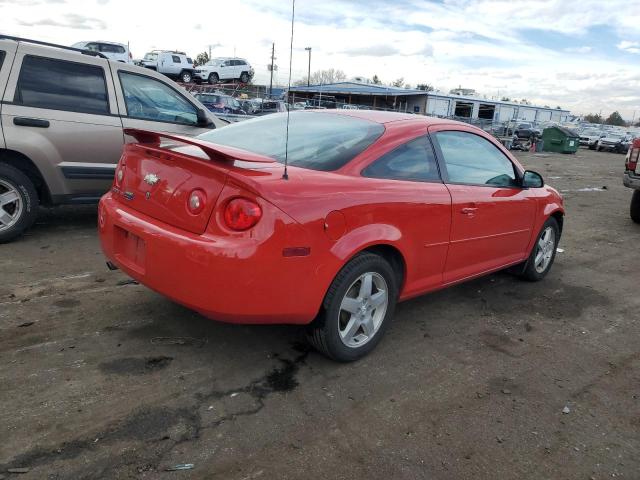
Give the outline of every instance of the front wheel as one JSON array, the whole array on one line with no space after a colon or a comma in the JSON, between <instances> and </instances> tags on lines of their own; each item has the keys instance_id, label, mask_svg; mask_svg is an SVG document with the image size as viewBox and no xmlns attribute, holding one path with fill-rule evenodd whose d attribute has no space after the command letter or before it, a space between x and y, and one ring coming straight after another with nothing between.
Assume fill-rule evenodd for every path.
<instances>
[{"instance_id":1,"label":"front wheel","mask_svg":"<svg viewBox=\"0 0 640 480\"><path fill-rule=\"evenodd\" d=\"M180 80L184 83L190 83L192 80L192 75L191 73L187 71L183 71L180 75Z\"/></svg>"},{"instance_id":2,"label":"front wheel","mask_svg":"<svg viewBox=\"0 0 640 480\"><path fill-rule=\"evenodd\" d=\"M219 77L217 73L211 73L208 77L208 83L211 84L217 84L219 81Z\"/></svg>"},{"instance_id":3,"label":"front wheel","mask_svg":"<svg viewBox=\"0 0 640 480\"><path fill-rule=\"evenodd\" d=\"M309 341L316 349L330 358L343 362L354 361L364 356L374 349L388 327L394 312L398 294L397 279L391 266L385 259L375 254L364 253L357 256L344 266L333 281L325 297L321 313L309 327Z\"/></svg>"},{"instance_id":4,"label":"front wheel","mask_svg":"<svg viewBox=\"0 0 640 480\"><path fill-rule=\"evenodd\" d=\"M538 236L521 276L523 278L530 281L538 281L543 279L550 269L555 259L556 251L560 233L557 221L551 216L544 224Z\"/></svg>"},{"instance_id":5,"label":"front wheel","mask_svg":"<svg viewBox=\"0 0 640 480\"><path fill-rule=\"evenodd\" d=\"M633 193L630 206L630 215L632 220L636 223L640 223L640 190L634 190Z\"/></svg>"},{"instance_id":6,"label":"front wheel","mask_svg":"<svg viewBox=\"0 0 640 480\"><path fill-rule=\"evenodd\" d=\"M0 164L0 244L14 239L35 222L37 215L37 211L39 202L36 190L31 180L22 172L9 165Z\"/></svg>"}]
</instances>

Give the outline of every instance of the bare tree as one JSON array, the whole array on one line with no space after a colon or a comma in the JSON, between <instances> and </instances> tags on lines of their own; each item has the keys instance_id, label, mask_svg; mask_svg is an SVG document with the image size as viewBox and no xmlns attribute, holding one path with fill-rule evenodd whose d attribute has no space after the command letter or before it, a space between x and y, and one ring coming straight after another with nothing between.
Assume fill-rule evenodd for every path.
<instances>
[{"instance_id":1,"label":"bare tree","mask_svg":"<svg viewBox=\"0 0 640 480\"><path fill-rule=\"evenodd\" d=\"M433 86L430 84L425 83L423 84L417 84L416 88L419 90L424 90L422 91L430 92L435 90Z\"/></svg>"},{"instance_id":2,"label":"bare tree","mask_svg":"<svg viewBox=\"0 0 640 480\"><path fill-rule=\"evenodd\" d=\"M391 84L395 87L402 87L404 84L404 79L405 78L401 77L397 79Z\"/></svg>"},{"instance_id":3,"label":"bare tree","mask_svg":"<svg viewBox=\"0 0 640 480\"><path fill-rule=\"evenodd\" d=\"M311 74L310 81L308 81L306 76L303 78L295 82L295 85L301 86L302 85L307 85L307 83L314 85L327 84L338 82L346 80L346 74L342 70L331 68L332 69L320 70L316 71Z\"/></svg>"},{"instance_id":4,"label":"bare tree","mask_svg":"<svg viewBox=\"0 0 640 480\"><path fill-rule=\"evenodd\" d=\"M195 61L195 65L198 66L206 64L210 59L208 53L206 52L202 52L197 55Z\"/></svg>"}]
</instances>

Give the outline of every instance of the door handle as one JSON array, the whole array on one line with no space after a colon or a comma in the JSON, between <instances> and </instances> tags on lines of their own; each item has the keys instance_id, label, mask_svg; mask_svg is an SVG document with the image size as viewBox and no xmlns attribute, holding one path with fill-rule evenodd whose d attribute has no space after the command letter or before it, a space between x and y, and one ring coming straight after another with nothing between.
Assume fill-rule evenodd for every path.
<instances>
[{"instance_id":1,"label":"door handle","mask_svg":"<svg viewBox=\"0 0 640 480\"><path fill-rule=\"evenodd\" d=\"M19 126L24 126L40 128L49 128L50 122L46 120L32 118L22 117L14 117L13 121L14 125Z\"/></svg>"},{"instance_id":2,"label":"door handle","mask_svg":"<svg viewBox=\"0 0 640 480\"><path fill-rule=\"evenodd\" d=\"M478 209L476 208L478 207L464 207L466 208L462 208L460 212L463 214L470 215L474 214Z\"/></svg>"}]
</instances>

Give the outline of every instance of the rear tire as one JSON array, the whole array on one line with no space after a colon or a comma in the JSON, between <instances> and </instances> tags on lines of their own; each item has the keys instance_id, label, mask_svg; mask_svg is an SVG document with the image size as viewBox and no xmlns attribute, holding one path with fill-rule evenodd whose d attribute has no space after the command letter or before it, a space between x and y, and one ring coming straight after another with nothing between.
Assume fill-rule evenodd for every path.
<instances>
[{"instance_id":1,"label":"rear tire","mask_svg":"<svg viewBox=\"0 0 640 480\"><path fill-rule=\"evenodd\" d=\"M250 79L250 78L247 72L242 72L241 76L240 77L240 82L243 83L248 83Z\"/></svg>"},{"instance_id":2,"label":"rear tire","mask_svg":"<svg viewBox=\"0 0 640 480\"><path fill-rule=\"evenodd\" d=\"M560 235L559 227L555 218L550 217L543 225L534 245L529 257L526 262L524 269L520 275L521 278L530 281L540 281L545 277L553 264Z\"/></svg>"},{"instance_id":3,"label":"rear tire","mask_svg":"<svg viewBox=\"0 0 640 480\"><path fill-rule=\"evenodd\" d=\"M640 224L640 190L634 190L632 196L630 207L630 215L633 222Z\"/></svg>"},{"instance_id":4,"label":"rear tire","mask_svg":"<svg viewBox=\"0 0 640 480\"><path fill-rule=\"evenodd\" d=\"M387 329L393 316L398 295L397 279L391 265L382 257L369 253L363 253L358 255L345 265L333 281L326 294L320 314L309 327L308 338L311 344L319 351L331 359L342 362L354 361L366 355L376 347Z\"/></svg>"},{"instance_id":5,"label":"rear tire","mask_svg":"<svg viewBox=\"0 0 640 480\"><path fill-rule=\"evenodd\" d=\"M31 180L19 170L9 165L0 164L0 243L9 242L20 235L35 222L38 212L39 198L36 190Z\"/></svg>"},{"instance_id":6,"label":"rear tire","mask_svg":"<svg viewBox=\"0 0 640 480\"><path fill-rule=\"evenodd\" d=\"M211 73L208 77L208 83L211 84L215 84L219 83L219 77L217 73Z\"/></svg>"},{"instance_id":7,"label":"rear tire","mask_svg":"<svg viewBox=\"0 0 640 480\"><path fill-rule=\"evenodd\" d=\"M182 71L180 75L180 79L182 82L183 83L189 83L192 81L192 77L193 78L191 73L187 71Z\"/></svg>"}]
</instances>

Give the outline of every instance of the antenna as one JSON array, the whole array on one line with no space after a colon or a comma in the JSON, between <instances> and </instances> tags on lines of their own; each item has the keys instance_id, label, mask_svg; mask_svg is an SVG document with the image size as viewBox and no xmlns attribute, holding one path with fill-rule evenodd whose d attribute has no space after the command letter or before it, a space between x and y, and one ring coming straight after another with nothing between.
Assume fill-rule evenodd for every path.
<instances>
[{"instance_id":1,"label":"antenna","mask_svg":"<svg viewBox=\"0 0 640 480\"><path fill-rule=\"evenodd\" d=\"M290 54L289 73L287 95L287 100L286 104L287 108L286 131L285 146L285 155L284 170L282 178L288 181L288 140L289 132L290 110L290 106L288 105L289 93L291 84L292 64L293 40L294 30L295 8L295 0L292 0L291 34L290 49Z\"/></svg>"}]
</instances>

